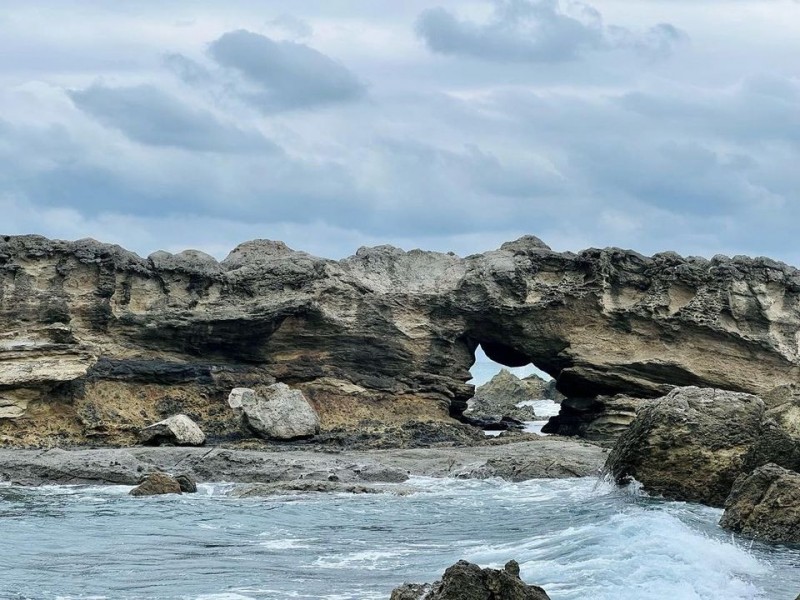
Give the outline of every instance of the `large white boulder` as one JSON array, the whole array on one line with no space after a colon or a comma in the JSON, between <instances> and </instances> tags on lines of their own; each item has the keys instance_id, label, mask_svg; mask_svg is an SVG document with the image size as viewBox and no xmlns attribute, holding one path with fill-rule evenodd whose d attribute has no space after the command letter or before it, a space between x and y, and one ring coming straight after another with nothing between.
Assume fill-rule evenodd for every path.
<instances>
[{"instance_id":1,"label":"large white boulder","mask_svg":"<svg viewBox=\"0 0 800 600\"><path fill-rule=\"evenodd\" d=\"M198 446L205 443L205 435L195 422L185 414L178 414L142 429L139 437L141 442L145 444L160 444L164 443L182 446Z\"/></svg>"},{"instance_id":2,"label":"large white boulder","mask_svg":"<svg viewBox=\"0 0 800 600\"><path fill-rule=\"evenodd\" d=\"M298 438L310 437L319 433L320 424L318 415L301 391L293 389L282 383L277 383L261 389L257 392L248 388L235 388L229 396L228 402L231 407L242 412L245 420L251 429L263 438L286 440Z\"/></svg>"}]
</instances>

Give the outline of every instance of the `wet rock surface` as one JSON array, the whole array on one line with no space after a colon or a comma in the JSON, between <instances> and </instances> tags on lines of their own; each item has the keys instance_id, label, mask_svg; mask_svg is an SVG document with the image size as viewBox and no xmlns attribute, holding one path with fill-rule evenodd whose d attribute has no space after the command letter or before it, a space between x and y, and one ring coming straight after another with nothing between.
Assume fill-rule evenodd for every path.
<instances>
[{"instance_id":1,"label":"wet rock surface","mask_svg":"<svg viewBox=\"0 0 800 600\"><path fill-rule=\"evenodd\" d=\"M289 450L269 452L223 448L149 447L63 451L0 450L0 480L22 485L103 483L137 485L143 475L154 471L183 473L200 482L274 483L280 481L312 480L370 484L403 482L410 476L477 478L496 476L511 479L588 476L598 474L606 455L602 449L590 444L554 438L538 438L534 440L461 448L433 448L356 451Z\"/></svg>"},{"instance_id":2,"label":"wet rock surface","mask_svg":"<svg viewBox=\"0 0 800 600\"><path fill-rule=\"evenodd\" d=\"M490 358L510 367L533 363L557 379L559 390L571 397L624 394L634 397L657 398L676 385L698 385L757 394L800 379L796 332L800 324L800 275L795 268L764 258L684 258L670 252L649 257L616 248L557 254L531 235L497 249L470 257L389 247L364 248L342 261L326 260L262 239L240 245L221 263L200 252L156 253L145 259L116 246L88 240L68 242L33 236L1 236L0 249L0 444L9 447L51 447L55 445L135 445L141 428L179 413L192 417L213 444L245 436L225 401L231 389L284 383L303 392L320 417L320 434L354 430L367 422L400 429L408 422L449 423L463 412L473 392L469 371L479 344Z\"/></svg>"},{"instance_id":3,"label":"wet rock surface","mask_svg":"<svg viewBox=\"0 0 800 600\"><path fill-rule=\"evenodd\" d=\"M750 537L767 541L800 544L800 473L788 470L774 464L768 464L758 468L749 474L740 475L735 482L730 494L725 503L725 511L720 522L722 527Z\"/></svg>"},{"instance_id":4,"label":"wet rock surface","mask_svg":"<svg viewBox=\"0 0 800 600\"><path fill-rule=\"evenodd\" d=\"M175 478L165 473L159 472L155 472L146 476L139 485L128 493L133 496L146 496L170 494L181 494L183 491L180 482Z\"/></svg>"},{"instance_id":5,"label":"wet rock surface","mask_svg":"<svg viewBox=\"0 0 800 600\"><path fill-rule=\"evenodd\" d=\"M502 570L487 568L483 569L478 565L462 560L445 570L441 580L431 584L405 584L393 591L390 600L550 600L544 589L538 586L525 584L519 577L519 565L513 560L508 562Z\"/></svg>"},{"instance_id":6,"label":"wet rock surface","mask_svg":"<svg viewBox=\"0 0 800 600\"><path fill-rule=\"evenodd\" d=\"M723 506L737 476L742 472L747 454L759 438L765 410L763 400L753 395L713 389L688 387L677 389L641 408L632 424L619 438L609 455L605 468L620 483L636 478L648 492L674 499L698 502L714 506Z\"/></svg>"}]
</instances>

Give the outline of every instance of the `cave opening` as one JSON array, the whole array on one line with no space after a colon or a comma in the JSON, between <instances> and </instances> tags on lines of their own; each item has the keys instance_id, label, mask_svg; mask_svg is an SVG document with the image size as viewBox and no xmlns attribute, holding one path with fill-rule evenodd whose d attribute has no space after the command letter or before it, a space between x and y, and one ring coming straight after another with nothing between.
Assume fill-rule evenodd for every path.
<instances>
[{"instance_id":1,"label":"cave opening","mask_svg":"<svg viewBox=\"0 0 800 600\"><path fill-rule=\"evenodd\" d=\"M468 382L477 387L486 383L503 370L509 371L518 378L522 379L531 375L536 375L546 381L552 380L549 374L539 369L529 361L522 365L514 364L510 365L494 360L487 355L482 345L479 344L474 353L475 359L470 371L472 379Z\"/></svg>"},{"instance_id":2,"label":"cave opening","mask_svg":"<svg viewBox=\"0 0 800 600\"><path fill-rule=\"evenodd\" d=\"M550 417L558 413L559 405L555 402L558 398L553 377L537 368L531 361L512 349L495 343L478 343L473 351L474 361L470 369L472 379L468 382L475 386L475 393L467 404L467 408L463 415L465 422L481 427L487 435L498 435L507 429L540 434L541 430Z\"/></svg>"}]
</instances>

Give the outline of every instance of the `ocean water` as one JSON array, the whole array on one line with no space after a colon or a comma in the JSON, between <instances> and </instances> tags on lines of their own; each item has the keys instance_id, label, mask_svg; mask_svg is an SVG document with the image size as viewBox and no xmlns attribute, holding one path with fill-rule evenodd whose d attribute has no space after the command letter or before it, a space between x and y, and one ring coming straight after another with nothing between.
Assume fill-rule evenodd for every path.
<instances>
[{"instance_id":1,"label":"ocean water","mask_svg":"<svg viewBox=\"0 0 800 600\"><path fill-rule=\"evenodd\" d=\"M0 487L0 598L6 600L172 599L189 600L302 599L351 600L388 599L392 588L406 581L433 581L453 562L461 558L498 567L511 558L520 562L523 579L543 585L554 600L587 600L794 599L800 589L800 548L764 545L737 538L716 527L721 511L697 505L662 501L591 479L509 482L416 478L405 484L387 485L389 493L376 495L314 495L240 499L229 496L230 484L201 485L199 494L142 498L128 497L128 487L57 486L38 488Z\"/></svg>"}]
</instances>

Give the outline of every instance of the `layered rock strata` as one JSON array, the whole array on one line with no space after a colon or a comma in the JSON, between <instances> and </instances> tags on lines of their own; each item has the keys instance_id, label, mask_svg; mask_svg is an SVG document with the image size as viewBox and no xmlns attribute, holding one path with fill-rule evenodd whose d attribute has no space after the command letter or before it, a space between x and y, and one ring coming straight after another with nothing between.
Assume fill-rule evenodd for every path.
<instances>
[{"instance_id":1,"label":"layered rock strata","mask_svg":"<svg viewBox=\"0 0 800 600\"><path fill-rule=\"evenodd\" d=\"M140 257L121 248L88 240L64 243L35 236L0 237L0 445L43 446L58 444L134 444L142 427L181 412L197 422L211 442L245 436L226 399L232 389L284 383L303 392L319 415L322 436L372 423L378 428L403 427L410 421L426 424L446 423L463 412L473 392L469 371L479 344L492 359L510 367L533 363L557 379L558 389L572 397L623 394L656 398L676 385L700 385L757 394L800 379L798 348L800 274L793 268L765 258L683 258L671 252L648 257L620 249L588 250L576 254L554 252L536 238L526 237L486 253L468 257L387 247L363 248L350 258L334 262L291 250L280 242L254 241L240 245L223 262L196 251Z\"/></svg>"}]
</instances>

